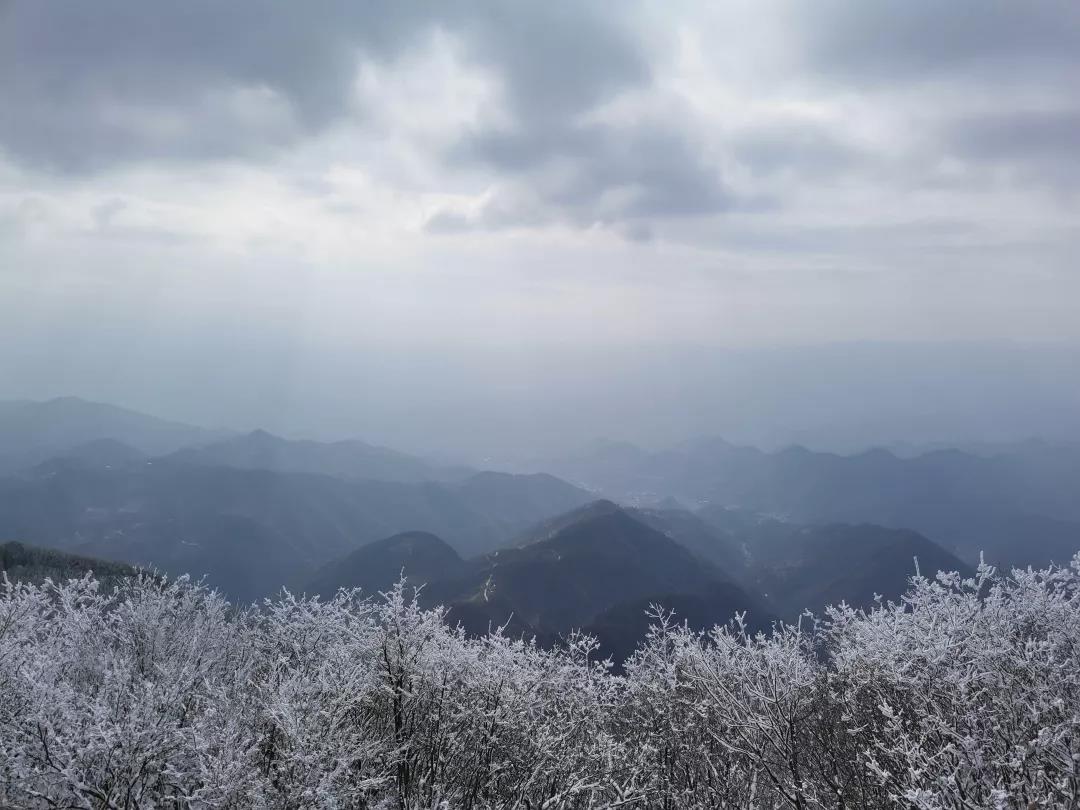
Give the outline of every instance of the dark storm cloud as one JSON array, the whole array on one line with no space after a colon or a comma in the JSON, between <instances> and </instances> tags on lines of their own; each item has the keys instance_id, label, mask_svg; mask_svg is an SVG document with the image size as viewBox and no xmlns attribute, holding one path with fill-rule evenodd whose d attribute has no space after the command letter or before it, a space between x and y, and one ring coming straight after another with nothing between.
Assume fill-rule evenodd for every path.
<instances>
[{"instance_id":1,"label":"dark storm cloud","mask_svg":"<svg viewBox=\"0 0 1080 810\"><path fill-rule=\"evenodd\" d=\"M642 80L648 71L623 30L593 12L588 4L429 5L412 2L333 2L320 4L235 2L133 3L120 0L69 4L48 1L0 5L0 104L11 114L0 117L0 148L16 160L66 171L88 171L127 161L258 156L268 148L284 145L357 111L352 109L351 89L360 55L391 60L440 26L462 36L469 60L493 70L501 80L509 109L520 119L572 115L628 83Z\"/></svg>"}]
</instances>

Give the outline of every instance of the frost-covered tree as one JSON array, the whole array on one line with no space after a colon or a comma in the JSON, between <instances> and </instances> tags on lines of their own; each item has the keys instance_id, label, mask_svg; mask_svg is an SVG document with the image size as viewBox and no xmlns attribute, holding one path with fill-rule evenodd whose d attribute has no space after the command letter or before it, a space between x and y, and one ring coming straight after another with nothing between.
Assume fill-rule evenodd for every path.
<instances>
[{"instance_id":1,"label":"frost-covered tree","mask_svg":"<svg viewBox=\"0 0 1080 810\"><path fill-rule=\"evenodd\" d=\"M863 614L844 608L830 610L827 625L831 662L832 699L839 705L857 708L860 714L851 729L860 738L866 766L895 801L920 808L1080 806L1080 556L1067 568L1043 571L1015 570L1008 579L995 578L991 569L981 565L976 578L963 581L955 575L941 575L934 581L918 577L901 604Z\"/></svg>"},{"instance_id":2,"label":"frost-covered tree","mask_svg":"<svg viewBox=\"0 0 1080 810\"><path fill-rule=\"evenodd\" d=\"M562 807L755 808L979 808L1080 806L1080 556L1068 567L997 575L985 566L969 581L950 574L914 579L903 601L859 612L843 605L765 634L749 635L738 621L697 634L658 606L648 635L617 677L596 656L596 641L576 633L550 649L499 632L475 639L447 624L443 610L422 610L406 582L375 598L344 590L329 602L289 595L240 612L202 585L144 576L104 589L94 578L0 586L0 805L24 808L552 808Z\"/></svg>"},{"instance_id":3,"label":"frost-covered tree","mask_svg":"<svg viewBox=\"0 0 1080 810\"><path fill-rule=\"evenodd\" d=\"M238 688L252 662L243 622L230 620L228 604L215 594L181 580L168 585L145 576L130 582L108 597L90 576L59 586L6 585L0 604L0 794L14 806L85 807L140 807L180 801L220 806L239 801L244 790L242 753L250 738L242 730L244 697Z\"/></svg>"}]
</instances>

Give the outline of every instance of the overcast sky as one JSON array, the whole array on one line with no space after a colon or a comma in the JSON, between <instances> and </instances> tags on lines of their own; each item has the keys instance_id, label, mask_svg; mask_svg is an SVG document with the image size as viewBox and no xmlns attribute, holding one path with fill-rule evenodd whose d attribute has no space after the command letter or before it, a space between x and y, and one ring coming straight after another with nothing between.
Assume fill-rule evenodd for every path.
<instances>
[{"instance_id":1,"label":"overcast sky","mask_svg":"<svg viewBox=\"0 0 1080 810\"><path fill-rule=\"evenodd\" d=\"M1012 344L1055 359L1036 373L1053 379L1080 339L1080 4L1071 0L1024 3L989 0L767 3L589 2L471 3L60 2L0 0L0 337L0 396L90 395L195 418L317 431L326 418L336 430L404 440L417 424L431 429L432 400L464 406L459 387L515 390L514 406L567 384L604 391L609 360L638 384L658 367L699 375L710 352L748 357L849 344L920 344L932 368L941 344ZM656 410L671 435L711 429L707 414L684 426ZM1039 407L1069 410L1068 380ZM803 428L777 416L776 431ZM628 357L652 357L634 372Z\"/></svg>"}]
</instances>

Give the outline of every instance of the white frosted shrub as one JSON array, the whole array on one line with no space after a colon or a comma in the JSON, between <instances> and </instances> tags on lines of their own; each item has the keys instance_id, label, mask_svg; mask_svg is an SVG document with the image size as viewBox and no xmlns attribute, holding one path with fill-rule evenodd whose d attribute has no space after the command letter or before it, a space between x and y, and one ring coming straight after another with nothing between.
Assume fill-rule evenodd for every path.
<instances>
[{"instance_id":1,"label":"white frosted shrub","mask_svg":"<svg viewBox=\"0 0 1080 810\"><path fill-rule=\"evenodd\" d=\"M22 808L554 808L558 807L945 808L1069 807L1080 803L1080 557L1070 567L997 575L984 565L974 579L916 577L902 601L859 612L846 606L753 636L737 621L697 634L657 607L649 635L618 677L596 658L596 641L575 633L551 650L495 632L479 639L447 625L443 610L422 610L405 582L374 598L345 590L328 602L289 595L240 612L202 585L144 576L106 592L92 577L57 583L0 585L0 805Z\"/></svg>"}]
</instances>

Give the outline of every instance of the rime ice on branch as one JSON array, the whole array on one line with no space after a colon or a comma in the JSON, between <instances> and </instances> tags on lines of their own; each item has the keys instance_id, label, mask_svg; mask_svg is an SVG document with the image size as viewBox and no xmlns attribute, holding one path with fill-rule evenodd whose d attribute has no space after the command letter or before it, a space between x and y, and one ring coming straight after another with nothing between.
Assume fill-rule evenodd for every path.
<instances>
[{"instance_id":1,"label":"rime ice on branch","mask_svg":"<svg viewBox=\"0 0 1080 810\"><path fill-rule=\"evenodd\" d=\"M915 578L903 601L862 613L842 606L766 635L749 636L737 622L697 635L657 608L652 631L618 678L596 659L593 639L575 634L554 650L494 633L478 640L446 625L442 611L421 611L404 583L374 600L346 591L327 603L285 595L254 610L236 611L215 593L185 580L135 579L108 593L91 577L55 585L4 585L0 593L0 805L27 807L146 808L483 807L953 807L1076 806L1080 800L1080 556L1069 567L998 575L984 566L973 580Z\"/></svg>"}]
</instances>

